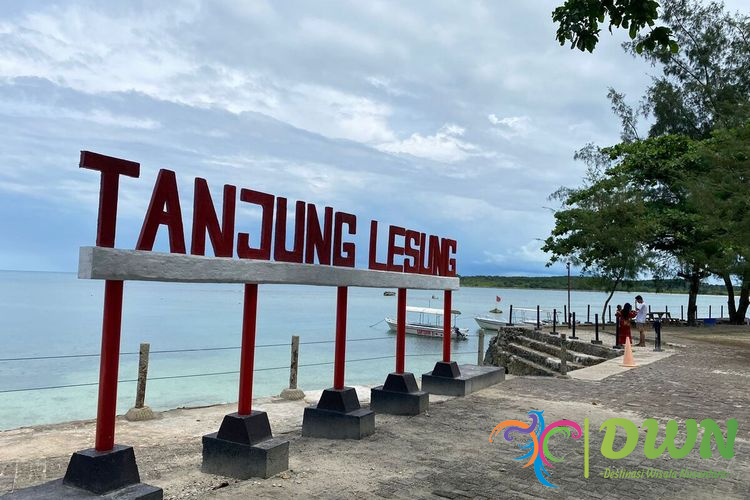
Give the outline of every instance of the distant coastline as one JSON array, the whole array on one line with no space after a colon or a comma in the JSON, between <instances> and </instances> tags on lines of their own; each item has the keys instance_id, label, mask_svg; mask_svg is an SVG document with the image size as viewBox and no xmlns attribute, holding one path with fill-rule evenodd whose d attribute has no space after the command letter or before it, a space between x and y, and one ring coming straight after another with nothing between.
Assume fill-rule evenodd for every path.
<instances>
[{"instance_id":1,"label":"distant coastline","mask_svg":"<svg viewBox=\"0 0 750 500\"><path fill-rule=\"evenodd\" d=\"M513 276L483 276L460 276L460 284L464 287L491 288L512 288L554 290L567 290L567 276L535 277ZM625 281L618 287L618 291L650 293L669 293L688 294L688 285L684 280L678 279L654 280L643 280ZM571 277L571 288L580 291L607 291L607 283L598 278L592 277ZM709 295L727 295L725 285L702 284L699 293Z\"/></svg>"}]
</instances>

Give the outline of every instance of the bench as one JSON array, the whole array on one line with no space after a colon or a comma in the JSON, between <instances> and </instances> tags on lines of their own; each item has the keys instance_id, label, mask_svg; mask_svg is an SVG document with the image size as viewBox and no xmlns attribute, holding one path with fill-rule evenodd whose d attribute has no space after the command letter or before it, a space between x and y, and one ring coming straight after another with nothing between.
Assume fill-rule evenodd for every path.
<instances>
[{"instance_id":1,"label":"bench","mask_svg":"<svg viewBox=\"0 0 750 500\"><path fill-rule=\"evenodd\" d=\"M654 321L658 321L669 324L677 322L678 320L672 318L670 312L666 311L653 311L649 312L647 318L649 322L653 323Z\"/></svg>"}]
</instances>

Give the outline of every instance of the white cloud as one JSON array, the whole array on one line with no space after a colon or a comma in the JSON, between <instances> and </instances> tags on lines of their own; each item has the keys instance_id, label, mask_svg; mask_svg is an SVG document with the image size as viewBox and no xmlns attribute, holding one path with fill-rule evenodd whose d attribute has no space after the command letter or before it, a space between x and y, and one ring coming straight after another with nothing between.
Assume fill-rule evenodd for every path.
<instances>
[{"instance_id":1,"label":"white cloud","mask_svg":"<svg viewBox=\"0 0 750 500\"><path fill-rule=\"evenodd\" d=\"M464 161L472 157L482 156L487 157L492 155L484 151L478 146L464 140L465 129L455 124L445 124L433 135L424 136L419 133L415 133L403 140L380 144L378 148L383 151L394 153L404 153L414 156L438 161L451 163Z\"/></svg>"},{"instance_id":2,"label":"white cloud","mask_svg":"<svg viewBox=\"0 0 750 500\"><path fill-rule=\"evenodd\" d=\"M532 130L531 119L527 116L514 116L499 118L494 114L490 114L488 117L489 122L494 126L494 130L506 139L511 139L515 137L527 137Z\"/></svg>"},{"instance_id":3,"label":"white cloud","mask_svg":"<svg viewBox=\"0 0 750 500\"><path fill-rule=\"evenodd\" d=\"M521 246L519 251L515 255L519 258L525 261L545 264L549 259L549 255L542 251L543 241L537 240L533 240Z\"/></svg>"},{"instance_id":4,"label":"white cloud","mask_svg":"<svg viewBox=\"0 0 750 500\"><path fill-rule=\"evenodd\" d=\"M145 21L134 13L122 19L75 6L30 15L17 24L3 23L0 28L7 42L0 41L0 77L11 78L22 76L45 78L88 93L135 91L160 99L200 107L219 107L235 113L254 111L263 113L301 128L331 137L371 143L394 140L387 121L391 111L387 105L357 94L315 83L293 81L243 65L231 66L194 54L170 33L181 25L197 23L201 12L188 4L176 9L174 14L156 9ZM307 19L302 30L324 41L331 36L330 43L356 43L363 51L377 51L377 41L355 30L319 19ZM270 15L267 5L257 13L252 9L244 15L253 16Z\"/></svg>"},{"instance_id":5,"label":"white cloud","mask_svg":"<svg viewBox=\"0 0 750 500\"><path fill-rule=\"evenodd\" d=\"M518 264L525 263L538 264L540 269L548 262L549 256L541 250L543 243L539 240L534 240L515 248L510 248L501 252L495 252L486 250L483 252L484 258L483 262L489 264L501 264L514 263Z\"/></svg>"},{"instance_id":6,"label":"white cloud","mask_svg":"<svg viewBox=\"0 0 750 500\"><path fill-rule=\"evenodd\" d=\"M518 262L538 267L542 259L532 241L547 234L552 223L546 196L562 184L575 185L583 170L571 160L573 152L591 140L604 145L618 141L619 127L604 96L609 85L637 97L648 83L648 65L621 52L618 35L605 37L593 55L558 47L549 14L554 5L548 2L434 2L426 10L422 4L390 1L309 3L305 1L177 0L171 3L52 1L0 3L0 198L38 202L36 213L55 214L77 206L96 209L97 176L76 169L77 151L89 149L142 162L142 179L122 182L122 213L139 223L158 167L174 168L187 192L193 175L204 175L213 187L228 182L331 205L385 221L457 236L464 272L500 272ZM7 255L12 238L0 242L0 254Z\"/></svg>"},{"instance_id":7,"label":"white cloud","mask_svg":"<svg viewBox=\"0 0 750 500\"><path fill-rule=\"evenodd\" d=\"M411 95L410 93L396 85L392 80L386 77L382 76L368 76L366 79L367 82L374 87L385 92L389 95L394 96L398 96Z\"/></svg>"}]
</instances>

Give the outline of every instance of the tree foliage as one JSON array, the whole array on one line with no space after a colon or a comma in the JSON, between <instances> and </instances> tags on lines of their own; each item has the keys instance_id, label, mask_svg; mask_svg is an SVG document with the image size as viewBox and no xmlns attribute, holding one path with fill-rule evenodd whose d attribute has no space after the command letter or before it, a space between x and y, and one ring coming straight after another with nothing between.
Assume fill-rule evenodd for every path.
<instances>
[{"instance_id":1,"label":"tree foliage","mask_svg":"<svg viewBox=\"0 0 750 500\"><path fill-rule=\"evenodd\" d=\"M685 136L670 135L650 138L632 143L623 143L605 150L616 164L608 174L622 179L631 190L640 192L644 200L646 219L641 222L649 228L640 242L660 257L654 266L662 273L672 272L689 282L688 323L695 322L695 305L701 281L710 275L707 268L707 262L711 253L709 228L701 223L700 208L691 202L690 187L692 179L699 177L707 168L700 160L697 141Z\"/></svg>"},{"instance_id":2,"label":"tree foliage","mask_svg":"<svg viewBox=\"0 0 750 500\"><path fill-rule=\"evenodd\" d=\"M567 276L548 276L540 277L518 276L495 276L482 275L478 276L460 276L461 287L509 288L532 289L566 290L568 281ZM646 293L687 293L688 289L684 280L680 279L647 279L645 280L623 280L620 286L622 291ZM610 291L611 283L594 276L571 276L571 288L580 291ZM726 295L727 291L724 285L703 283L700 290L700 294ZM532 306L536 304L531 303L525 305Z\"/></svg>"},{"instance_id":3,"label":"tree foliage","mask_svg":"<svg viewBox=\"0 0 750 500\"><path fill-rule=\"evenodd\" d=\"M653 64L661 68L662 74L654 79L646 94L646 111L651 113L655 120L649 135L680 134L699 139L709 138L713 129L741 127L750 117L750 19L747 15L727 13L722 2L713 1L705 3L698 0L664 0L661 21L668 25L680 48L678 53L658 47L640 52L638 46L645 39L642 35L624 46L634 54L639 54Z\"/></svg>"},{"instance_id":4,"label":"tree foliage","mask_svg":"<svg viewBox=\"0 0 750 500\"><path fill-rule=\"evenodd\" d=\"M543 250L551 254L549 265L560 260L568 260L573 264L581 267L583 272L601 278L608 284L609 295L603 306L603 315L613 294L624 280L632 280L645 270L651 260L648 254L649 250L641 244L648 228L641 223L645 218L645 204L640 192L629 190L624 178L610 175L606 167L609 163L609 155L591 144L576 153L576 158L585 162L589 166L583 187L573 189L563 187L550 197L562 203L562 209L555 213L555 226L550 237L545 240Z\"/></svg>"},{"instance_id":5,"label":"tree foliage","mask_svg":"<svg viewBox=\"0 0 750 500\"><path fill-rule=\"evenodd\" d=\"M544 250L551 254L550 263L569 258L588 272L609 278L615 290L623 278L632 279L647 271L680 276L688 283L688 323L695 323L695 307L702 280L713 274L722 279L728 291L728 308L731 320L737 324L743 321L750 303L750 165L750 123L742 127L717 131L710 139L698 140L685 136L671 135L648 138L601 149L590 145L576 156L590 161L595 158L599 166L608 165L588 172L582 187L574 189L562 188L553 195L563 203L561 209L555 213L555 226L550 237L545 242ZM734 282L740 285L739 302L735 305Z\"/></svg>"},{"instance_id":6,"label":"tree foliage","mask_svg":"<svg viewBox=\"0 0 750 500\"><path fill-rule=\"evenodd\" d=\"M703 226L709 229L707 265L709 270L724 281L728 294L728 310L732 321L739 324L743 322L750 304L750 123L741 128L716 131L710 139L702 142L698 151L702 162L709 166L705 174L690 181L691 202L698 208ZM739 285L738 303L735 303L735 284Z\"/></svg>"},{"instance_id":7,"label":"tree foliage","mask_svg":"<svg viewBox=\"0 0 750 500\"><path fill-rule=\"evenodd\" d=\"M632 41L624 45L634 56L639 54L661 70L636 109L627 104L624 95L611 88L608 95L613 111L622 123L621 144L602 149L589 145L589 151L596 151L603 167L594 181L588 175L582 188L558 191L562 205L547 249L553 253L552 261L571 255L579 256L582 249L564 243L574 243L572 218L575 210L596 208L576 205L579 196L592 191L612 194L612 185L639 200L638 223L646 231L634 231L629 235L647 250L653 269L660 275L675 275L683 278L689 286L688 320L694 322L696 298L702 281L711 274L723 280L727 289L730 317L737 323L743 321L748 307L750 291L750 175L748 164L750 153L750 16L728 13L720 1L663 0L660 5L656 2L569 0L552 15L559 24L558 41L569 40L581 50L593 50L605 15L610 15L610 27L629 27ZM657 17L667 30L669 43L654 43L652 26ZM628 266L622 255L612 253L613 264L597 262L598 269L606 271L618 265ZM641 116L654 118L646 140L639 132L638 120ZM600 214L589 214L590 219L608 215L609 208ZM598 231L589 231L589 238L604 237ZM739 285L739 302L735 304L735 285ZM637 15L631 11L637 4L641 9Z\"/></svg>"},{"instance_id":8,"label":"tree foliage","mask_svg":"<svg viewBox=\"0 0 750 500\"><path fill-rule=\"evenodd\" d=\"M676 52L678 48L677 43L673 40L670 28L665 26L654 26L659 16L659 2L652 0L566 0L564 4L555 9L552 14L553 21L558 24L556 38L562 46L569 42L572 48L592 52L598 43L602 25L609 21L608 28L611 33L614 28L627 29L631 39L635 39L644 29L649 30L640 37L636 45L636 51L660 49Z\"/></svg>"}]
</instances>

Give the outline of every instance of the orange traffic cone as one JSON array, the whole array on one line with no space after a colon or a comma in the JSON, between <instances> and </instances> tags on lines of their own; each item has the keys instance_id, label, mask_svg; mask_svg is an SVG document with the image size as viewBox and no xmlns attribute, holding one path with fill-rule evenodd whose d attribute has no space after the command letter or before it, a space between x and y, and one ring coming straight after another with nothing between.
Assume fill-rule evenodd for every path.
<instances>
[{"instance_id":1,"label":"orange traffic cone","mask_svg":"<svg viewBox=\"0 0 750 500\"><path fill-rule=\"evenodd\" d=\"M633 355L632 348L630 340L630 337L626 337L625 352L623 362L623 367L636 367L638 366L635 362Z\"/></svg>"}]
</instances>

